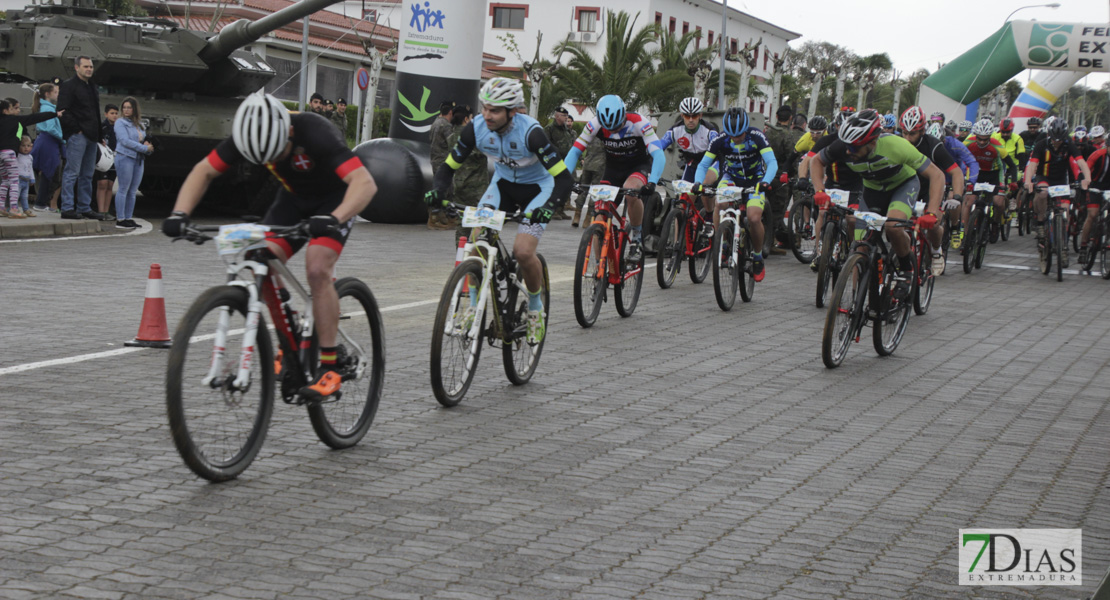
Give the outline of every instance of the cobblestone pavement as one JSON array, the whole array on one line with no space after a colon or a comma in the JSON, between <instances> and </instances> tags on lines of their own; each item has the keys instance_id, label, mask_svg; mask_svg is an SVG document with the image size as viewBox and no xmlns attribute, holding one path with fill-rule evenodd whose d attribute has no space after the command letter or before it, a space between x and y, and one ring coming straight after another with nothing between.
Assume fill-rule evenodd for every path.
<instances>
[{"instance_id":1,"label":"cobblestone pavement","mask_svg":"<svg viewBox=\"0 0 1110 600\"><path fill-rule=\"evenodd\" d=\"M659 290L650 272L636 314L624 320L606 303L596 327L584 331L573 321L570 275L580 231L555 221L541 245L555 279L549 340L533 382L518 389L506 382L496 353L485 352L471 393L457 409L441 409L431 395L427 368L431 320L455 252L450 232L431 232L420 226L358 225L339 267L368 281L383 308L387 337L387 378L377 420L359 447L332 452L317 441L303 411L279 403L263 451L242 477L226 484L206 484L187 471L170 442L162 389L167 351L149 350L24 370L19 365L119 349L137 330L149 263L162 264L171 330L200 291L221 281L221 265L212 246L173 244L158 234L2 246L4 315L0 341L0 598L25 598L813 598L1079 598L1090 594L1110 563L1110 415L1106 411L1110 282L1073 275L1058 283L1024 267L1036 266L1029 237L991 247L984 270L943 276L929 314L914 318L896 355L879 359L865 337L837 370L825 370L819 357L823 312L812 306L814 276L790 256L772 258L754 301L723 314L714 304L711 282L694 286L683 272L672 290ZM957 530L974 527L1083 528L1083 588L974 588L957 586Z\"/></svg>"}]
</instances>

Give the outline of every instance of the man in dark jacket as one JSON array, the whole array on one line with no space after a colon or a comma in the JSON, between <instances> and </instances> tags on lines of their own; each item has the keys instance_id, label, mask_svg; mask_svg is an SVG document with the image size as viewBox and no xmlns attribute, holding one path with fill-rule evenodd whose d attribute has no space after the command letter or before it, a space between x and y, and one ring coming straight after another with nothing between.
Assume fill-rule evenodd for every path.
<instances>
[{"instance_id":1,"label":"man in dark jacket","mask_svg":"<svg viewBox=\"0 0 1110 600\"><path fill-rule=\"evenodd\" d=\"M97 145L101 138L101 126L99 96L96 86L91 80L93 73L93 60L85 55L75 58L75 76L61 84L57 106L59 113L64 112L60 120L66 143L66 164L63 172L60 202L62 219L92 219L107 220L109 216L92 210L92 181L96 161Z\"/></svg>"}]
</instances>

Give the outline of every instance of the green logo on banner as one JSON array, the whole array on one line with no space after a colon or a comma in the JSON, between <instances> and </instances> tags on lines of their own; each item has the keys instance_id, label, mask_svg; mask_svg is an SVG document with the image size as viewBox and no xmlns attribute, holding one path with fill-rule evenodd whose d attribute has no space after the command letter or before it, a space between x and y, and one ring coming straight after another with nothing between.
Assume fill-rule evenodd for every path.
<instances>
[{"instance_id":1,"label":"green logo on banner","mask_svg":"<svg viewBox=\"0 0 1110 600\"><path fill-rule=\"evenodd\" d=\"M1068 49L1073 29L1073 25L1045 25L1038 23L1034 23L1030 35L1028 56L1030 65L1057 68L1062 68L1066 66L1068 61Z\"/></svg>"},{"instance_id":2,"label":"green logo on banner","mask_svg":"<svg viewBox=\"0 0 1110 600\"><path fill-rule=\"evenodd\" d=\"M417 108L398 90L398 98L401 103L409 112L408 116L403 115L402 118L418 123L433 117L439 113L429 112L426 109L428 100L431 93L427 87L423 87L423 92L420 107Z\"/></svg>"}]
</instances>

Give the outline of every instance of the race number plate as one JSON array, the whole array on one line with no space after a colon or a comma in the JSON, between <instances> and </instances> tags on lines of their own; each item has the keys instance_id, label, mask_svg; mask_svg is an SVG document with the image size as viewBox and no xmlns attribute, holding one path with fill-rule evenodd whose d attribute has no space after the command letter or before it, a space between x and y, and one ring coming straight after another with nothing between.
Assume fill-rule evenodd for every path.
<instances>
[{"instance_id":1,"label":"race number plate","mask_svg":"<svg viewBox=\"0 0 1110 600\"><path fill-rule=\"evenodd\" d=\"M215 239L217 250L220 255L235 254L246 248L264 241L267 233L270 229L268 226L248 223L221 226Z\"/></svg>"},{"instance_id":2,"label":"race number plate","mask_svg":"<svg viewBox=\"0 0 1110 600\"><path fill-rule=\"evenodd\" d=\"M983 182L979 182L974 185L973 192L987 192L989 193L995 191L995 185L990 183Z\"/></svg>"},{"instance_id":3,"label":"race number plate","mask_svg":"<svg viewBox=\"0 0 1110 600\"><path fill-rule=\"evenodd\" d=\"M670 184L676 195L689 194L695 183L682 180L678 180L676 181L672 181Z\"/></svg>"},{"instance_id":4,"label":"race number plate","mask_svg":"<svg viewBox=\"0 0 1110 600\"><path fill-rule=\"evenodd\" d=\"M873 212L856 212L855 214L856 218L861 220L866 224L868 228L875 230L881 230L888 218Z\"/></svg>"},{"instance_id":5,"label":"race number plate","mask_svg":"<svg viewBox=\"0 0 1110 600\"><path fill-rule=\"evenodd\" d=\"M592 185L589 190L588 197L590 201L615 201L619 193L619 188L614 186L602 185Z\"/></svg>"},{"instance_id":6,"label":"race number plate","mask_svg":"<svg viewBox=\"0 0 1110 600\"><path fill-rule=\"evenodd\" d=\"M1048 186L1048 192L1050 196L1055 197L1066 197L1070 196L1071 188L1067 185Z\"/></svg>"},{"instance_id":7,"label":"race number plate","mask_svg":"<svg viewBox=\"0 0 1110 600\"><path fill-rule=\"evenodd\" d=\"M743 195L743 191L741 188L733 186L726 186L728 187L717 188L716 196L720 201L731 202L740 200Z\"/></svg>"},{"instance_id":8,"label":"race number plate","mask_svg":"<svg viewBox=\"0 0 1110 600\"><path fill-rule=\"evenodd\" d=\"M847 207L849 203L850 194L848 191L836 189L826 189L826 193L830 196L831 202L835 205L842 207Z\"/></svg>"},{"instance_id":9,"label":"race number plate","mask_svg":"<svg viewBox=\"0 0 1110 600\"><path fill-rule=\"evenodd\" d=\"M467 207L464 211L462 222L462 227L473 228L478 227L487 228L499 231L503 228L506 215L504 211L497 210L484 206L482 207Z\"/></svg>"}]
</instances>

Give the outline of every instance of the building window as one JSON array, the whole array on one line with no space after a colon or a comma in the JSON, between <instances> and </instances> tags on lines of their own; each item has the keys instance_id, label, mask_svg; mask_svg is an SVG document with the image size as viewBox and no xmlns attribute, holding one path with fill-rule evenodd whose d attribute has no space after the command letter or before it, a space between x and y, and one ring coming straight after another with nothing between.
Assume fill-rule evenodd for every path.
<instances>
[{"instance_id":1,"label":"building window","mask_svg":"<svg viewBox=\"0 0 1110 600\"><path fill-rule=\"evenodd\" d=\"M334 101L339 97L350 98L352 89L353 75L352 71L318 64L316 68L316 85L314 91L320 93L327 99Z\"/></svg>"},{"instance_id":2,"label":"building window","mask_svg":"<svg viewBox=\"0 0 1110 600\"><path fill-rule=\"evenodd\" d=\"M498 29L523 29L525 19L529 10L527 5L502 4L490 4L490 14L493 18L493 28Z\"/></svg>"},{"instance_id":3,"label":"building window","mask_svg":"<svg viewBox=\"0 0 1110 600\"><path fill-rule=\"evenodd\" d=\"M297 101L299 96L298 92L299 80L297 76L300 70L300 62L269 56L264 60L275 70L276 76L268 82L265 87L266 92L280 99L286 100Z\"/></svg>"},{"instance_id":4,"label":"building window","mask_svg":"<svg viewBox=\"0 0 1110 600\"><path fill-rule=\"evenodd\" d=\"M377 21L377 9L363 9L362 13L363 15L363 20L376 23Z\"/></svg>"},{"instance_id":5,"label":"building window","mask_svg":"<svg viewBox=\"0 0 1110 600\"><path fill-rule=\"evenodd\" d=\"M735 38L731 38L730 41L730 53L735 55L738 51L738 46L737 39Z\"/></svg>"},{"instance_id":6,"label":"building window","mask_svg":"<svg viewBox=\"0 0 1110 600\"><path fill-rule=\"evenodd\" d=\"M695 39L695 48L696 50L700 49L701 39L701 34L702 30L701 27L696 27L696 33L697 35Z\"/></svg>"},{"instance_id":7,"label":"building window","mask_svg":"<svg viewBox=\"0 0 1110 600\"><path fill-rule=\"evenodd\" d=\"M575 9L578 32L596 32L600 13L600 7L581 7Z\"/></svg>"},{"instance_id":8,"label":"building window","mask_svg":"<svg viewBox=\"0 0 1110 600\"><path fill-rule=\"evenodd\" d=\"M759 52L759 48L760 47L756 46L753 51L754 52L753 57L753 63L754 61L757 65L758 64Z\"/></svg>"},{"instance_id":9,"label":"building window","mask_svg":"<svg viewBox=\"0 0 1110 600\"><path fill-rule=\"evenodd\" d=\"M689 23L684 21L682 29L682 34L685 35L689 32Z\"/></svg>"},{"instance_id":10,"label":"building window","mask_svg":"<svg viewBox=\"0 0 1110 600\"><path fill-rule=\"evenodd\" d=\"M674 35L676 28L676 18L673 17L669 19L669 32Z\"/></svg>"},{"instance_id":11,"label":"building window","mask_svg":"<svg viewBox=\"0 0 1110 600\"><path fill-rule=\"evenodd\" d=\"M660 12L656 12L655 17L655 24L657 28L661 30L662 28L662 20L663 18L661 13Z\"/></svg>"},{"instance_id":12,"label":"building window","mask_svg":"<svg viewBox=\"0 0 1110 600\"><path fill-rule=\"evenodd\" d=\"M714 33L711 29L708 34L708 40L707 44L709 48L714 46Z\"/></svg>"},{"instance_id":13,"label":"building window","mask_svg":"<svg viewBox=\"0 0 1110 600\"><path fill-rule=\"evenodd\" d=\"M770 53L765 51L764 54L764 59L763 68L766 72L767 68L768 62L770 58L769 54ZM777 60L777 54L776 52L775 57Z\"/></svg>"}]
</instances>

